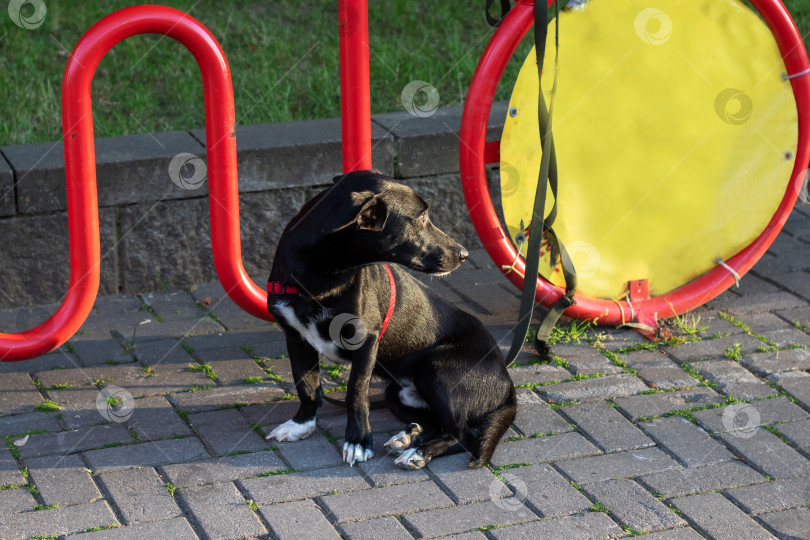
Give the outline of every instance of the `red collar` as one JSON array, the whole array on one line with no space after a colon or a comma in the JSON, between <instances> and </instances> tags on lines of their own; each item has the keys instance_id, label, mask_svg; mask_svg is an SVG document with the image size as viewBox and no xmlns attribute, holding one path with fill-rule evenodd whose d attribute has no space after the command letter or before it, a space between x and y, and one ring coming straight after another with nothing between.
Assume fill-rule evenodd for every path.
<instances>
[{"instance_id":1,"label":"red collar","mask_svg":"<svg viewBox=\"0 0 810 540\"><path fill-rule=\"evenodd\" d=\"M392 317L396 301L396 289L394 277L390 267L386 264L384 266L388 275L390 288L390 297L388 309L382 323L382 326L378 341L381 340L385 332ZM296 294L300 291L294 286L285 286L280 282L269 281L267 291L273 294Z\"/></svg>"}]
</instances>

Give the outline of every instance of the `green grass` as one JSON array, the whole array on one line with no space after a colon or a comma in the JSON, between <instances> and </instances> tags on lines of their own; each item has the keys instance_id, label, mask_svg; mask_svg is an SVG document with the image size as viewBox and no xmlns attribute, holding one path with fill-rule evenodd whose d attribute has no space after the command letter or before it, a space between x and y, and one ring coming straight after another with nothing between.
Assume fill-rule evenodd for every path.
<instances>
[{"instance_id":1,"label":"green grass","mask_svg":"<svg viewBox=\"0 0 810 540\"><path fill-rule=\"evenodd\" d=\"M165 486L166 489L172 497L174 497L176 493L177 487L171 483L166 481Z\"/></svg>"},{"instance_id":2,"label":"green grass","mask_svg":"<svg viewBox=\"0 0 810 540\"><path fill-rule=\"evenodd\" d=\"M52 412L61 410L61 405L53 400L47 400L34 406L35 410L42 412Z\"/></svg>"},{"instance_id":3,"label":"green grass","mask_svg":"<svg viewBox=\"0 0 810 540\"><path fill-rule=\"evenodd\" d=\"M247 377L242 379L243 384L257 384L262 382L263 381L262 377L255 376L253 377Z\"/></svg>"},{"instance_id":4,"label":"green grass","mask_svg":"<svg viewBox=\"0 0 810 540\"><path fill-rule=\"evenodd\" d=\"M213 381L218 380L218 375L214 371L211 365L207 364L195 364L189 363L188 367L190 371L199 371L204 372L207 377Z\"/></svg>"},{"instance_id":5,"label":"green grass","mask_svg":"<svg viewBox=\"0 0 810 540\"><path fill-rule=\"evenodd\" d=\"M226 52L232 74L238 125L340 116L337 4L334 0L309 0L289 2L171 0L164 3L187 12L208 27ZM403 0L369 3L370 35L371 108L373 112L403 111L399 99L404 87L413 80L427 81L439 90L441 106L461 104L478 60L493 31L484 21L483 4L472 2L435 2L427 9ZM142 34L120 43L100 61L93 87L95 133L96 137L197 128L204 125L201 76L193 58L183 46L173 40ZM0 57L0 87L5 89L4 113L0 119L0 143L17 144L59 140L61 135L60 112L61 77L70 51L88 28L111 11L139 3L132 0L105 0L101 2L48 2L45 23L35 31L18 28L4 12L0 25L3 53ZM520 62L514 61L507 71L507 79L515 79ZM530 47L526 39L515 56L522 61ZM508 99L510 82L497 93L496 99Z\"/></svg>"}]
</instances>

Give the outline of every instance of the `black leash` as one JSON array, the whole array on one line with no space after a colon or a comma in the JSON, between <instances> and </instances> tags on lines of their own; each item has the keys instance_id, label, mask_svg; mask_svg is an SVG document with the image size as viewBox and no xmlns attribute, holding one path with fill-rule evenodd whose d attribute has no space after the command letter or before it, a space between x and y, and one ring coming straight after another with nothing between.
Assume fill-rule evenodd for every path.
<instances>
[{"instance_id":1,"label":"black leash","mask_svg":"<svg viewBox=\"0 0 810 540\"><path fill-rule=\"evenodd\" d=\"M575 304L573 298L576 286L576 272L567 252L552 227L557 213L557 192L558 178L556 158L551 127L551 121L556 94L559 66L559 0L555 4L555 71L550 104L547 108L540 83L538 94L538 120L542 150L542 156L531 222L528 228L532 231L529 235L523 286L519 311L519 318L515 330L513 342L507 357L507 365L511 365L522 349L526 339L534 308L542 239L544 235L548 237L551 248L550 259L553 268L559 255L567 291L551 308L544 318L538 330L534 345L541 357L550 358L552 353L549 341L552 330L564 311ZM547 3L541 0L535 0L534 19L535 49L537 58L538 76L541 81L545 57L548 28L548 12ZM548 186L550 186L554 202L548 217L544 218Z\"/></svg>"}]
</instances>

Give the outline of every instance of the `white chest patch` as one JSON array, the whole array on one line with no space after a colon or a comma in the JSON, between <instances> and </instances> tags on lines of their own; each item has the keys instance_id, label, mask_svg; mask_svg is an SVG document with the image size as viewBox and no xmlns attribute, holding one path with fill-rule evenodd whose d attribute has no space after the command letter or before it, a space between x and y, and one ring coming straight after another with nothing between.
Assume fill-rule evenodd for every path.
<instances>
[{"instance_id":1,"label":"white chest patch","mask_svg":"<svg viewBox=\"0 0 810 540\"><path fill-rule=\"evenodd\" d=\"M299 319L292 308L284 302L278 302L274 305L286 322L291 326L320 354L332 360L339 360L341 359L337 345L330 339L323 339L317 330L315 322L309 320L305 321ZM319 316L320 321L330 317L329 312L325 308Z\"/></svg>"},{"instance_id":2,"label":"white chest patch","mask_svg":"<svg viewBox=\"0 0 810 540\"><path fill-rule=\"evenodd\" d=\"M415 386L412 379L401 379L399 381L403 388L399 392L399 398L403 404L410 407L428 409L429 405L422 397Z\"/></svg>"}]
</instances>

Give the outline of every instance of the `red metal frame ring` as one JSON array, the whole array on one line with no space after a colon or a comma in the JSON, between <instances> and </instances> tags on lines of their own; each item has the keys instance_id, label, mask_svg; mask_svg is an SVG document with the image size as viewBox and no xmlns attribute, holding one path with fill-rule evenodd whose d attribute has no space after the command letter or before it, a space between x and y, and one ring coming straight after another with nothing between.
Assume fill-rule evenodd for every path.
<instances>
[{"instance_id":1,"label":"red metal frame ring","mask_svg":"<svg viewBox=\"0 0 810 540\"><path fill-rule=\"evenodd\" d=\"M98 292L100 275L99 225L91 95L93 76L102 57L117 43L131 36L146 33L164 34L183 44L195 57L203 78L206 123L206 143L212 242L215 267L224 289L237 304L252 315L262 319L273 320L266 308L266 291L251 280L242 265L236 152L234 103L230 71L225 55L215 38L199 21L176 9L151 5L122 9L100 20L79 41L71 54L63 77L62 100L63 136L65 159L71 270L69 288L58 310L46 321L35 328L15 334L0 334L0 361L23 360L51 351L69 339L81 326L90 312Z\"/></svg>"},{"instance_id":2,"label":"red metal frame ring","mask_svg":"<svg viewBox=\"0 0 810 540\"><path fill-rule=\"evenodd\" d=\"M533 24L533 1L521 0L507 15L498 27L480 59L467 94L461 127L460 166L466 204L478 235L493 261L499 266L510 265L517 258L514 271L506 275L517 287L522 287L525 264L500 224L488 190L485 166L486 145L485 140L487 122L495 92L507 64L523 37ZM568 309L564 314L580 319L598 319L601 324L620 326L628 314L635 313L634 321L655 327L657 319L675 316L695 308L714 298L734 283L734 278L725 268L716 267L695 280L669 293L633 303L633 310L625 301L618 302L575 295L576 305ZM741 275L745 274L766 251L782 228L802 188L805 168L810 158L810 75L790 79L797 102L799 138L792 176L777 211L761 234L749 245L725 262ZM800 73L810 68L807 54L800 34L789 12L780 0L751 0L754 6L762 16L775 38L789 73ZM563 294L563 290L538 277L536 300L549 307Z\"/></svg>"}]
</instances>

